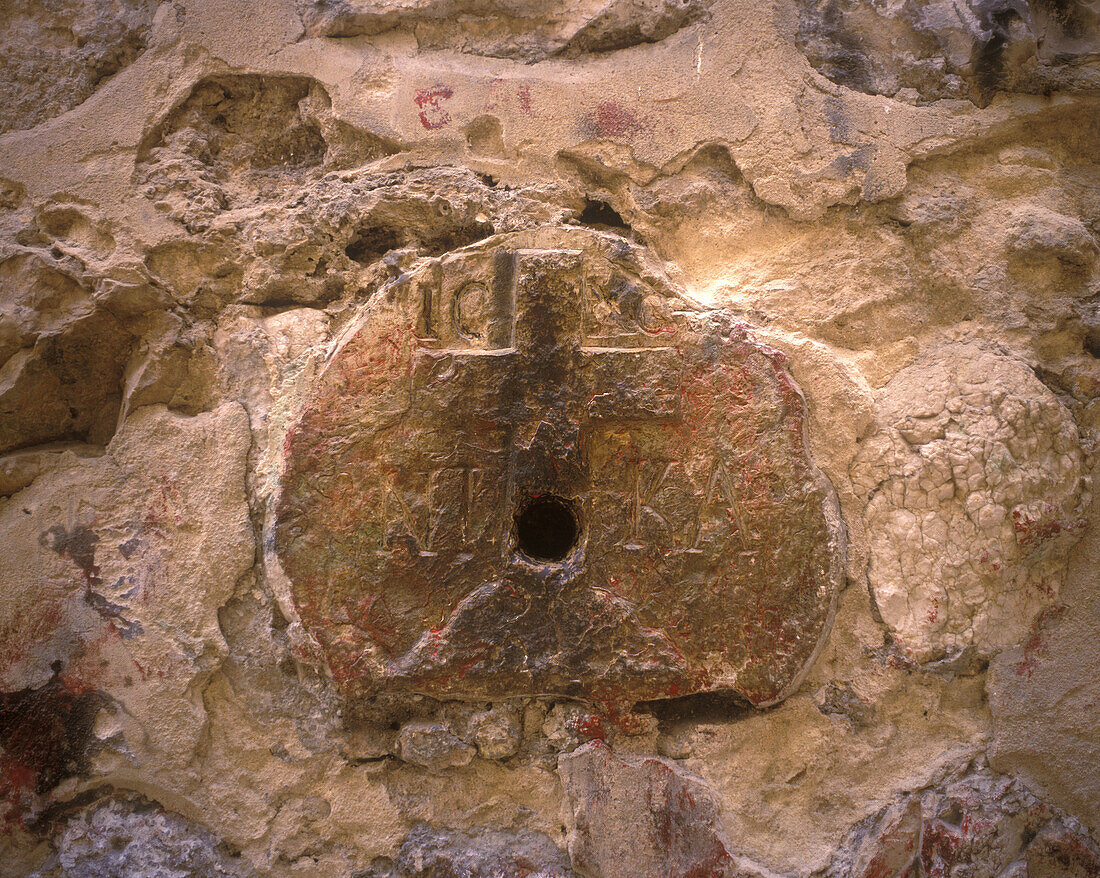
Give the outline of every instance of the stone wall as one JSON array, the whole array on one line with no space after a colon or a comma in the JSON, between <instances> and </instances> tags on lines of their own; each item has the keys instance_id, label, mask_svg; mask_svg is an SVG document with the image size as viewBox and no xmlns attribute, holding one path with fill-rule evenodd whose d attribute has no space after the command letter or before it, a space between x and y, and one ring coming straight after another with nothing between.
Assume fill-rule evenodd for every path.
<instances>
[{"instance_id":1,"label":"stone wall","mask_svg":"<svg viewBox=\"0 0 1100 878\"><path fill-rule=\"evenodd\" d=\"M696 878L1100 877L1100 500L1093 500L1100 426L1100 7L1089 0L575 0L56 0L0 3L0 713L0 875Z\"/></svg>"}]
</instances>

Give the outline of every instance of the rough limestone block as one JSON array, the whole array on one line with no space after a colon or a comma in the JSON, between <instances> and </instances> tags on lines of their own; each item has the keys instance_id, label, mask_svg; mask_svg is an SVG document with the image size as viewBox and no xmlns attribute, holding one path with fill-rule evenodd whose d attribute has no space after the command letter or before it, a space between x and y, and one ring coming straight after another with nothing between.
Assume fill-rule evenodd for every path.
<instances>
[{"instance_id":1,"label":"rough limestone block","mask_svg":"<svg viewBox=\"0 0 1100 878\"><path fill-rule=\"evenodd\" d=\"M244 470L249 438L247 418L240 405L228 404L193 418L172 414L162 406L145 407L132 414L99 458L83 459L69 456L0 509L0 580L5 584L0 593L0 688L4 693L0 741L14 765L0 797L0 817L13 810L28 819L46 802L42 797L61 780L86 768L88 756L107 745L131 765L151 773L179 768L191 759L207 723L203 703L191 690L209 676L225 647L217 613L254 560L254 543L245 496ZM105 718L99 727L94 720L102 707Z\"/></svg>"},{"instance_id":2,"label":"rough limestone block","mask_svg":"<svg viewBox=\"0 0 1100 878\"><path fill-rule=\"evenodd\" d=\"M1100 0L0 0L0 841L0 878L252 874L266 878L592 878L601 872L805 878L1094 878L1100 778L1097 562L1096 509L1081 513L1100 432ZM574 794L564 787L557 760L576 750Z\"/></svg>"},{"instance_id":3,"label":"rough limestone block","mask_svg":"<svg viewBox=\"0 0 1100 878\"><path fill-rule=\"evenodd\" d=\"M468 53L533 61L560 55L572 57L588 52L600 52L660 41L703 16L710 0L580 0L567 4L537 0L388 0L298 0L304 23L310 34L344 37L381 33L393 29L415 29L419 43L423 48L450 48L460 44Z\"/></svg>"},{"instance_id":4,"label":"rough limestone block","mask_svg":"<svg viewBox=\"0 0 1100 878\"><path fill-rule=\"evenodd\" d=\"M546 835L533 832L505 832L481 826L468 833L434 828L422 823L414 827L402 845L395 863L400 875L416 878L443 878L447 876L468 876L472 878L489 878L493 876L524 876L528 878L574 878L566 856Z\"/></svg>"},{"instance_id":5,"label":"rough limestone block","mask_svg":"<svg viewBox=\"0 0 1100 878\"><path fill-rule=\"evenodd\" d=\"M884 808L878 815L855 828L828 869L828 878L877 878L909 876L997 876L1003 878L1079 878L1100 874L1100 850L1080 823L1041 800L1019 782L983 767L971 769L955 780L919 791Z\"/></svg>"},{"instance_id":6,"label":"rough limestone block","mask_svg":"<svg viewBox=\"0 0 1100 878\"><path fill-rule=\"evenodd\" d=\"M434 769L444 769L469 764L477 749L465 743L443 724L426 722L406 723L400 730L397 741L398 752L402 760Z\"/></svg>"},{"instance_id":7,"label":"rough limestone block","mask_svg":"<svg viewBox=\"0 0 1100 878\"><path fill-rule=\"evenodd\" d=\"M574 869L587 878L767 878L770 872L730 853L719 829L717 799L703 782L685 775L671 763L657 758L627 760L617 756L603 743L596 740L559 759L559 770L573 810L569 849Z\"/></svg>"},{"instance_id":8,"label":"rough limestone block","mask_svg":"<svg viewBox=\"0 0 1100 878\"><path fill-rule=\"evenodd\" d=\"M134 798L102 801L63 822L59 835L60 853L55 867L36 872L30 878L110 878L114 876L141 876L145 878L213 878L254 874L244 864L230 854L210 831L149 802Z\"/></svg>"}]
</instances>

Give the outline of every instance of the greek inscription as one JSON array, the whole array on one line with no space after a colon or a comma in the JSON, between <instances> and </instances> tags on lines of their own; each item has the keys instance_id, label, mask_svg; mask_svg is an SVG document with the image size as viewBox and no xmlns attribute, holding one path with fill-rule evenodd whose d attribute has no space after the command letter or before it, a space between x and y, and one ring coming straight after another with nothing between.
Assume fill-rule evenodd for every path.
<instances>
[{"instance_id":1,"label":"greek inscription","mask_svg":"<svg viewBox=\"0 0 1100 878\"><path fill-rule=\"evenodd\" d=\"M728 470L720 460L713 460L703 500L698 508L696 520L695 533L691 546L694 551L700 549L704 540L712 537L716 524L718 529L729 530L736 532L743 548L746 534L744 524L738 506L738 497ZM717 516L707 513L718 512Z\"/></svg>"},{"instance_id":2,"label":"greek inscription","mask_svg":"<svg viewBox=\"0 0 1100 878\"><path fill-rule=\"evenodd\" d=\"M445 85L437 85L430 88L418 90L414 97L414 101L419 110L418 117L423 127L429 130L438 130L450 123L451 117L445 108L445 104L453 95L453 89Z\"/></svg>"},{"instance_id":3,"label":"greek inscription","mask_svg":"<svg viewBox=\"0 0 1100 878\"><path fill-rule=\"evenodd\" d=\"M728 317L656 290L641 271L608 262L582 239L579 249L469 248L423 264L398 281L333 357L309 410L288 441L288 468L276 523L276 545L306 625L325 643L346 643L326 628L350 613L366 639L361 645L325 647L334 675L350 693L368 695L387 687L444 697L489 698L568 691L597 697L611 689L625 702L731 688L758 705L774 703L799 679L828 623L842 566L831 496L798 442L804 412L776 353L756 343ZM746 383L776 392L746 395ZM776 638L777 625L793 636Z\"/></svg>"},{"instance_id":4,"label":"greek inscription","mask_svg":"<svg viewBox=\"0 0 1100 878\"><path fill-rule=\"evenodd\" d=\"M661 524L666 531L671 531L671 525L667 518L653 505L654 498L665 484L678 462L661 460L653 461L633 461L632 476L633 489L630 506L630 530L622 547L629 549L641 548L642 544L639 531L644 518L651 517ZM645 463L655 464L658 470L658 476L647 481L643 474Z\"/></svg>"},{"instance_id":5,"label":"greek inscription","mask_svg":"<svg viewBox=\"0 0 1100 878\"><path fill-rule=\"evenodd\" d=\"M465 285L453 298L452 319L454 327L460 336L473 341L483 341L487 338L490 319L492 302L490 292L483 283L477 282Z\"/></svg>"},{"instance_id":6,"label":"greek inscription","mask_svg":"<svg viewBox=\"0 0 1100 878\"><path fill-rule=\"evenodd\" d=\"M421 552L425 550L427 538L423 525L417 521L417 517L410 508L402 493L392 486L387 486L383 494L382 520L384 524L382 535L382 549L394 549L403 545L410 550Z\"/></svg>"},{"instance_id":7,"label":"greek inscription","mask_svg":"<svg viewBox=\"0 0 1100 878\"><path fill-rule=\"evenodd\" d=\"M385 490L382 513L383 527L382 548L391 550L405 541L409 548L422 555L434 555L444 551L462 551L463 547L484 536L489 520L488 510L484 508L486 481L483 469L464 467L451 467L418 474L416 483L425 485L425 492L415 494L411 505L400 491L391 485ZM418 514L422 508L428 512Z\"/></svg>"}]
</instances>

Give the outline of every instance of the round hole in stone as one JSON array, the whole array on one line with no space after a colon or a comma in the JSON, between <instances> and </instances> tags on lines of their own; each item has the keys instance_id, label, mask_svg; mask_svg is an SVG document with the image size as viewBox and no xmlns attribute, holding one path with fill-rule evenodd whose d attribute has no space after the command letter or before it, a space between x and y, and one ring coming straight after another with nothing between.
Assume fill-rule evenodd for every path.
<instances>
[{"instance_id":1,"label":"round hole in stone","mask_svg":"<svg viewBox=\"0 0 1100 878\"><path fill-rule=\"evenodd\" d=\"M565 558L577 541L579 530L577 518L570 503L562 498L552 495L540 495L530 500L517 514L515 520L515 530L518 548L531 559L542 561L559 561Z\"/></svg>"}]
</instances>

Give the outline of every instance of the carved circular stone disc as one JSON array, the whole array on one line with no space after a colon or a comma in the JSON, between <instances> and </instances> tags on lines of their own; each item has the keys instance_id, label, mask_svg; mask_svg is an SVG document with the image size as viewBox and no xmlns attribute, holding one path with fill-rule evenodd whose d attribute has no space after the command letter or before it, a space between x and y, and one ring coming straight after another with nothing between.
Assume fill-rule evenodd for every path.
<instances>
[{"instance_id":1,"label":"carved circular stone disc","mask_svg":"<svg viewBox=\"0 0 1100 878\"><path fill-rule=\"evenodd\" d=\"M395 688L451 698L492 698L553 692L619 704L731 688L760 707L778 701L794 687L827 633L842 565L842 536L832 491L806 455L803 399L784 368L784 356L757 343L723 311L707 311L639 278L621 253L603 254L590 236L577 232L577 249L524 249L506 237L429 262L376 293L365 316L336 349L288 442L283 490L276 507L275 546L303 623L321 645L335 679L353 696Z\"/></svg>"}]
</instances>

